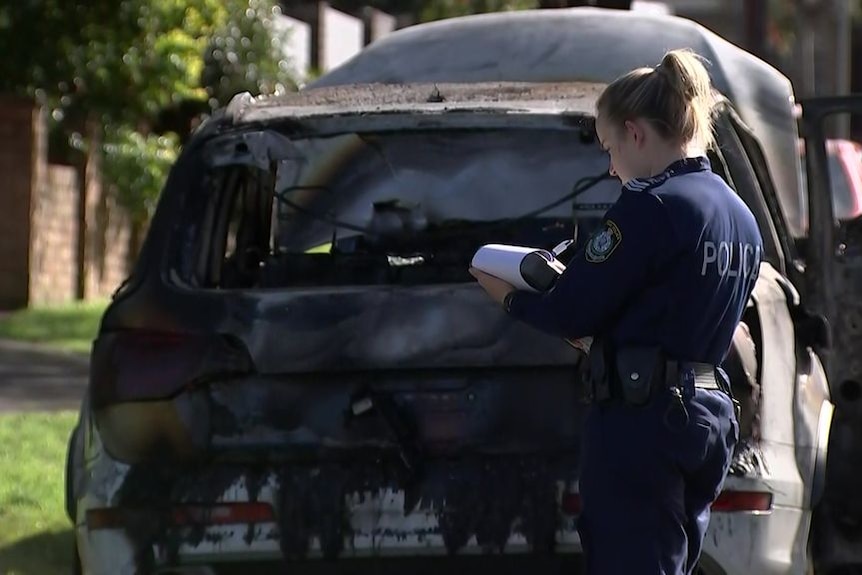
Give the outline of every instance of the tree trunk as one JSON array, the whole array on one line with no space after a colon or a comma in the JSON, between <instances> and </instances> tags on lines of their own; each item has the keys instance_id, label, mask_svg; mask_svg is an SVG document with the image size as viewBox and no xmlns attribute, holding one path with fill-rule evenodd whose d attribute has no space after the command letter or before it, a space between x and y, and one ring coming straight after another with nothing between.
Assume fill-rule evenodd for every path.
<instances>
[{"instance_id":1,"label":"tree trunk","mask_svg":"<svg viewBox=\"0 0 862 575\"><path fill-rule=\"evenodd\" d=\"M102 127L100 123L92 114L88 114L84 121L83 130L85 149L76 167L78 172L79 188L77 259L77 299L84 299L89 296L88 279L92 270L92 264L98 260L98 254L93 253L97 243L95 234L97 233L96 209L102 192L101 177L101 165Z\"/></svg>"}]
</instances>

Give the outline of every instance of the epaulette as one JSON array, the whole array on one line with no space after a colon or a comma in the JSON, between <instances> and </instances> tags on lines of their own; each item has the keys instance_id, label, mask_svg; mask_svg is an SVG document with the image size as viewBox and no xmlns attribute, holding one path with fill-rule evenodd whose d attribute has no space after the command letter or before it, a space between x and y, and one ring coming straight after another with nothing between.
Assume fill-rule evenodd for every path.
<instances>
[{"instance_id":1,"label":"epaulette","mask_svg":"<svg viewBox=\"0 0 862 575\"><path fill-rule=\"evenodd\" d=\"M625 184L624 189L631 191L642 192L656 187L667 181L670 177L690 173L701 171L710 170L710 165L709 161L706 157L696 156L679 160L670 165L666 170L659 174L648 178L636 178L631 180Z\"/></svg>"},{"instance_id":2,"label":"epaulette","mask_svg":"<svg viewBox=\"0 0 862 575\"><path fill-rule=\"evenodd\" d=\"M656 187L668 180L672 174L668 170L655 176L648 178L636 178L631 180L625 184L624 188L630 191L642 192Z\"/></svg>"}]
</instances>

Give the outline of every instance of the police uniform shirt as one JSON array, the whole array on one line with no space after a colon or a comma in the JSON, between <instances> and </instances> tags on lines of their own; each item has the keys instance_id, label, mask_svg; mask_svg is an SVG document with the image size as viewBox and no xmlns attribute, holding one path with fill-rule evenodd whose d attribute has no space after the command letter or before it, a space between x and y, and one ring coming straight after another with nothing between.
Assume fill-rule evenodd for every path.
<instances>
[{"instance_id":1,"label":"police uniform shirt","mask_svg":"<svg viewBox=\"0 0 862 575\"><path fill-rule=\"evenodd\" d=\"M507 297L506 307L510 315L544 332L571 339L601 334L614 347L629 345L659 345L670 358L718 364L723 361L756 280L762 256L762 240L754 215L737 195L711 168L707 158L697 157L676 161L657 177L631 180L624 186L620 198L606 214L602 225L570 262L552 290L542 295L518 290Z\"/></svg>"}]
</instances>

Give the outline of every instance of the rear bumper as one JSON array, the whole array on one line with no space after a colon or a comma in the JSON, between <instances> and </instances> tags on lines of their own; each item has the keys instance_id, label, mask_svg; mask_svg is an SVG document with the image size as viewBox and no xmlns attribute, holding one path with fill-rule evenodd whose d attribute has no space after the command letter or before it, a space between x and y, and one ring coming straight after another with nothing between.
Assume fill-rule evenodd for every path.
<instances>
[{"instance_id":1,"label":"rear bumper","mask_svg":"<svg viewBox=\"0 0 862 575\"><path fill-rule=\"evenodd\" d=\"M87 439L86 470L76 490L76 540L86 575L137 573L223 573L284 572L284 558L320 570L332 565L361 567L375 560L375 568L415 561L419 566L437 564L453 552L459 562L517 564L520 557L533 566L541 555L553 554L551 561L565 560L576 570L581 550L577 529L577 512L564 504L564 494L577 492L577 481L556 479L572 473L572 461L551 465L540 460L506 461L504 470L473 463L460 467L446 462L425 470L421 487L411 491L395 488L383 462L365 463L360 474L353 468L346 474L336 465L306 469L298 474L292 466L266 471L250 468L241 473L222 467L175 476L165 484L154 469L139 470L114 460L100 447L97 432ZM704 544L706 575L779 574L805 574L806 556L797 541L806 541L810 519L808 511L781 503L767 513L714 513ZM247 523L169 525L163 508L170 510L180 482L183 504L259 503L272 508L270 520ZM88 510L125 510L132 499L138 499L138 521L95 528ZM760 491L779 483L783 492L796 491L773 477L769 479L729 477L725 488ZM535 510L543 509L557 525L548 531ZM545 545L537 544L536 533L545 533ZM330 497L333 488L344 497Z\"/></svg>"},{"instance_id":2,"label":"rear bumper","mask_svg":"<svg viewBox=\"0 0 862 575\"><path fill-rule=\"evenodd\" d=\"M126 533L120 531L78 532L79 544L86 541L89 548L84 573L94 575L150 572L193 573L283 573L285 564L278 539L278 527L275 523L255 526L255 538L249 544L245 538L247 525L230 525L207 529L199 543L182 543L176 550L165 544L152 546L152 570L145 570L135 556L138 552ZM501 554L488 554L473 539L454 557L447 556L446 548L439 536L389 530L379 536L357 537L345 540L345 552L334 562L323 559L318 540L312 541L307 557L290 562L301 571L327 572L340 573L347 569L361 571L363 567L373 565L375 570L415 573L425 567L431 572L446 572L450 568L461 570L473 565L477 568L464 571L477 572L498 564L502 567L529 566L531 571L542 562L565 565L570 573L580 573L580 547L576 533L560 534L569 541L560 545L551 557L537 554L519 536L513 536ZM702 562L706 575L781 574L805 574L804 565L788 563L789 545L772 548L769 538L755 535L767 531L797 514L780 512L772 516L749 516L729 519L730 514L716 514L709 530ZM736 526L735 536L722 536L730 521ZM753 535L753 540L745 541L746 535Z\"/></svg>"},{"instance_id":3,"label":"rear bumper","mask_svg":"<svg viewBox=\"0 0 862 575\"><path fill-rule=\"evenodd\" d=\"M702 564L706 575L739 575L748 574L769 575L807 575L806 558L803 554L805 549L798 549L794 542L800 529L807 531L811 514L800 509L777 507L767 514L735 513L713 513L704 542Z\"/></svg>"},{"instance_id":4,"label":"rear bumper","mask_svg":"<svg viewBox=\"0 0 862 575\"><path fill-rule=\"evenodd\" d=\"M187 565L159 568L147 573L155 575L283 575L287 573L294 575L345 575L349 574L398 575L439 575L443 573L449 575L492 573L496 575L522 575L526 573L565 573L569 575L582 575L584 571L580 555L560 556L512 555L476 555L451 557L438 556L424 557L393 557L373 559L355 559L332 562L321 560L310 560L286 563L282 560L221 562L208 565Z\"/></svg>"},{"instance_id":5,"label":"rear bumper","mask_svg":"<svg viewBox=\"0 0 862 575\"><path fill-rule=\"evenodd\" d=\"M359 565L370 559L397 559L396 563L419 557L446 557L453 550L467 562L471 557L491 553L500 554L501 547L491 542L487 524L480 540L470 516L420 500L412 502L404 490L384 489L350 492L344 498L342 510L315 508L312 495L307 497L305 511L318 520L313 525L297 517L295 508L285 504L278 479L272 474L249 490L250 480L245 477L231 484L218 499L219 503L254 501L272 506L277 519L250 524L234 523L211 526L165 526L163 521L144 520L159 531L130 523L123 526L93 529L88 523L86 509L78 514L83 520L77 528L77 540L86 573L97 575L112 573L130 573L176 566L229 567L238 563L273 564L282 565L283 557L290 557L292 561L329 563L328 558ZM508 534L501 549L507 555L533 555L553 547L556 553L573 557L581 551L574 516L560 513L557 497L549 511L557 515L559 528L551 534L551 545L534 545L527 521L519 514L504 526ZM467 541L460 545L452 541L464 533ZM558 495L566 486L558 482ZM335 526L341 520L347 524Z\"/></svg>"},{"instance_id":6,"label":"rear bumper","mask_svg":"<svg viewBox=\"0 0 862 575\"><path fill-rule=\"evenodd\" d=\"M443 523L451 518L434 505L424 506L420 500L411 506L408 493L399 490L386 489L351 493L345 499L344 517L349 518L335 563L325 559L325 541L308 526L308 546L292 559L295 565L322 572L336 564L342 569L358 569L373 563L375 570L391 567L396 573L408 563L412 573L419 567L437 565L438 572L446 572L447 564L458 570L473 565L485 566L498 562L533 566L542 561L562 562L578 573L581 548L577 532L577 517L558 511L559 527L554 534L553 556L540 559L543 549L537 549L523 533L524 521L519 516L514 519L501 556L499 547L480 543L475 533L471 533L454 558L447 557L447 541L452 535L445 532ZM77 527L77 540L87 574L93 575L169 571L175 573L283 572L286 549L281 536L283 519L250 524L239 523L214 526L169 527L154 541L142 536L142 527L90 529L83 511L84 521ZM704 565L707 575L778 574L804 574L804 561L794 557L793 539L808 521L808 515L799 509L778 507L765 514L741 513L714 513L704 544ZM221 502L246 502L252 500L279 508L279 484L275 475L258 482L250 493L251 478L245 477L229 485L217 499ZM558 487L560 495L567 486L561 483Z\"/></svg>"},{"instance_id":7,"label":"rear bumper","mask_svg":"<svg viewBox=\"0 0 862 575\"><path fill-rule=\"evenodd\" d=\"M404 484L396 463L362 459L361 463L331 463L319 467L275 464L271 469L239 464L164 473L152 468L137 468L117 462L98 446L87 458L85 478L76 488L76 539L85 574L151 572L164 568L187 565L207 566L279 563L287 556L292 562L321 559L357 560L379 558L442 557L453 553L463 557L502 552L515 555L555 550L571 557L580 551L575 515L562 512L563 493L575 492L575 481L555 478L574 475L573 454L550 463L542 455L520 458L500 457L488 462L431 462L423 470L422 481L408 491L391 486ZM211 516L177 520L177 509L223 507L246 508L250 502L268 512L255 516L254 523L225 521L213 526Z\"/></svg>"}]
</instances>

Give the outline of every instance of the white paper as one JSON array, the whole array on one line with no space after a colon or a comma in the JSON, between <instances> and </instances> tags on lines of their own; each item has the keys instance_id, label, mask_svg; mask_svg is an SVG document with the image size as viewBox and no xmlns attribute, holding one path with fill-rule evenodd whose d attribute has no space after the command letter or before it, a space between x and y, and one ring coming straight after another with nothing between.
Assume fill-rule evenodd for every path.
<instances>
[{"instance_id":1,"label":"white paper","mask_svg":"<svg viewBox=\"0 0 862 575\"><path fill-rule=\"evenodd\" d=\"M540 252L548 258L554 257L546 250L537 248L497 244L489 244L479 248L474 255L471 266L512 284L516 289L534 292L540 291L526 283L521 274L520 269L521 263L525 256L531 253Z\"/></svg>"}]
</instances>

